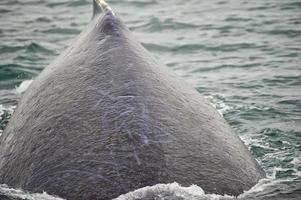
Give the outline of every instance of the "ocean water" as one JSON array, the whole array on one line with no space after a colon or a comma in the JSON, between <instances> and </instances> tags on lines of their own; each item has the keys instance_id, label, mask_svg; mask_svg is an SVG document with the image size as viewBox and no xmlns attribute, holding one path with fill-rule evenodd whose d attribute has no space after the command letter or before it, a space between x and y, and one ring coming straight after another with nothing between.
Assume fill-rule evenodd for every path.
<instances>
[{"instance_id":1,"label":"ocean water","mask_svg":"<svg viewBox=\"0 0 301 200\"><path fill-rule=\"evenodd\" d=\"M301 193L301 0L209 0L108 0L109 4L156 59L165 64L189 82L216 107L248 147L254 156L267 173L267 178L262 180L250 190L242 194L238 199L300 199ZM34 78L56 57L89 22L92 12L92 0L0 0L0 135L14 110L22 93ZM234 199L234 197L203 193L202 187L194 186L186 188L174 183L143 188L121 196L115 200L152 199L186 199ZM42 194L30 194L15 188L0 185L0 199L57 200L60 198Z\"/></svg>"}]
</instances>

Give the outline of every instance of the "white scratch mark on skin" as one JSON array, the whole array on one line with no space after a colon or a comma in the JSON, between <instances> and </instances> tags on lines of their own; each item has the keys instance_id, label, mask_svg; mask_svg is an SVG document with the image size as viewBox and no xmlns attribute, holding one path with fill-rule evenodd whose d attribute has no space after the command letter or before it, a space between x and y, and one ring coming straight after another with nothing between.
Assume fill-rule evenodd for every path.
<instances>
[{"instance_id":1,"label":"white scratch mark on skin","mask_svg":"<svg viewBox=\"0 0 301 200\"><path fill-rule=\"evenodd\" d=\"M141 162L137 154L136 149L134 149L134 156L136 160L138 165L141 165Z\"/></svg>"}]
</instances>

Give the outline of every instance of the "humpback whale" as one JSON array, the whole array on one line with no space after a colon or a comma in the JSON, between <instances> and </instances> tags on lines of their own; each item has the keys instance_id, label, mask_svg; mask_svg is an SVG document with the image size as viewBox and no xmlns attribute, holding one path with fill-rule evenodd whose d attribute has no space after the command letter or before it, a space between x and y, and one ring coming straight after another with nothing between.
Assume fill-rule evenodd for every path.
<instances>
[{"instance_id":1,"label":"humpback whale","mask_svg":"<svg viewBox=\"0 0 301 200\"><path fill-rule=\"evenodd\" d=\"M169 69L157 62L135 38L119 17L103 0L94 0L94 9L93 16L89 24L63 53L41 72L23 95L9 123L0 139L0 183L31 192L45 192L70 200L108 200L142 187L176 182L184 186L197 185L203 188L206 193L237 195L250 188L266 175L243 143L212 105L193 88L178 77Z\"/></svg>"}]
</instances>

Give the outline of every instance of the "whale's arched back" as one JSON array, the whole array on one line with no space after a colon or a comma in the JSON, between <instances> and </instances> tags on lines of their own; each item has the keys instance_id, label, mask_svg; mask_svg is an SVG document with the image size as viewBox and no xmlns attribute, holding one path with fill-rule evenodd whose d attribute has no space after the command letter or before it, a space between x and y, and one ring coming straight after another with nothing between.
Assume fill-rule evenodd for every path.
<instances>
[{"instance_id":1,"label":"whale's arched back","mask_svg":"<svg viewBox=\"0 0 301 200\"><path fill-rule=\"evenodd\" d=\"M264 177L264 173L245 146L215 109L195 90L173 74L169 69L157 63L133 36L120 19L100 0L94 0L94 16L89 24L67 49L40 74L25 93L0 140L0 182L13 187L19 187L32 192L45 192L69 199L110 199L141 187L164 183L178 182L185 187L196 183L209 193L237 195L253 186L260 178Z\"/></svg>"}]
</instances>

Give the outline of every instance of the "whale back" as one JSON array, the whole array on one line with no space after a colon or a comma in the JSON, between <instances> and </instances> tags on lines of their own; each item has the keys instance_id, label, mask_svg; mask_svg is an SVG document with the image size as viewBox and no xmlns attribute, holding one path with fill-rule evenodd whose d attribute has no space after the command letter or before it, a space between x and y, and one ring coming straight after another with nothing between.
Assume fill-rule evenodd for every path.
<instances>
[{"instance_id":1,"label":"whale back","mask_svg":"<svg viewBox=\"0 0 301 200\"><path fill-rule=\"evenodd\" d=\"M264 177L264 172L253 158L244 144L214 108L193 88L171 72L168 68L157 63L136 39L116 14L100 0L95 0L94 14L89 24L67 49L59 57L43 70L22 97L5 131L0 139L0 183L34 192L45 192L69 199L110 199L142 187L163 183L177 182L184 186L199 185L208 193L237 195L252 187L260 178Z\"/></svg>"}]
</instances>

